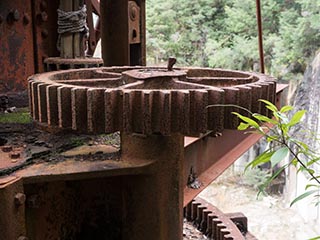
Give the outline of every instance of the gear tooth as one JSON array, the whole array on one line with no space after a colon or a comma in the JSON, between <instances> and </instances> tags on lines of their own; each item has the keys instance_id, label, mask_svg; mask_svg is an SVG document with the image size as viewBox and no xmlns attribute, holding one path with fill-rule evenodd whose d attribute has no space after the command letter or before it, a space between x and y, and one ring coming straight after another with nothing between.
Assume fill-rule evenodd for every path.
<instances>
[{"instance_id":1,"label":"gear tooth","mask_svg":"<svg viewBox=\"0 0 320 240\"><path fill-rule=\"evenodd\" d=\"M229 108L225 111L224 118L224 127L228 129L236 129L239 124L239 120L238 117L235 116L231 113L234 112L238 112L239 110L238 108L234 107L226 107ZM222 89L226 90L225 91L225 104L230 104L239 106L240 102L240 90L234 87L226 87Z\"/></svg>"},{"instance_id":2,"label":"gear tooth","mask_svg":"<svg viewBox=\"0 0 320 240\"><path fill-rule=\"evenodd\" d=\"M222 132L224 127L224 107L220 106L211 106L213 107L208 107L208 130L210 130L216 132ZM213 90L209 90L208 93L208 105L223 104L224 104L225 100L225 91L221 89L215 89Z\"/></svg>"},{"instance_id":3,"label":"gear tooth","mask_svg":"<svg viewBox=\"0 0 320 240\"><path fill-rule=\"evenodd\" d=\"M262 89L261 90L261 99L268 100L268 84L264 83L260 83L259 85L260 85ZM261 109L259 113L263 115L268 115L268 110L264 105L260 107L262 108Z\"/></svg>"},{"instance_id":4,"label":"gear tooth","mask_svg":"<svg viewBox=\"0 0 320 240\"><path fill-rule=\"evenodd\" d=\"M104 94L105 90L103 89L88 89L87 94L87 117L88 125L87 123L88 131L91 133L104 133L105 131L105 115L101 111L105 109L105 105Z\"/></svg>"},{"instance_id":5,"label":"gear tooth","mask_svg":"<svg viewBox=\"0 0 320 240\"><path fill-rule=\"evenodd\" d=\"M124 124L122 118L122 113L123 113L122 109L124 109L124 100L122 100L122 97L121 90L111 89L109 89L104 92L104 109L105 127L105 131L106 133L110 133L121 130L122 129ZM130 97L129 95L127 96L129 101Z\"/></svg>"},{"instance_id":6,"label":"gear tooth","mask_svg":"<svg viewBox=\"0 0 320 240\"><path fill-rule=\"evenodd\" d=\"M39 82L33 82L31 83L32 101L33 117L34 120L38 121L39 119L39 105L38 94L38 90L37 86L41 83Z\"/></svg>"},{"instance_id":7,"label":"gear tooth","mask_svg":"<svg viewBox=\"0 0 320 240\"><path fill-rule=\"evenodd\" d=\"M189 132L191 133L192 136L195 132L196 134L196 126L198 119L196 113L197 106L196 105L196 92L195 90L191 90L189 91L190 101L190 112L189 116L190 126Z\"/></svg>"},{"instance_id":8,"label":"gear tooth","mask_svg":"<svg viewBox=\"0 0 320 240\"><path fill-rule=\"evenodd\" d=\"M59 123L59 127L61 128L65 128L67 129L72 127L72 117L71 98L71 87L61 86L62 87L58 87L58 105Z\"/></svg>"},{"instance_id":9,"label":"gear tooth","mask_svg":"<svg viewBox=\"0 0 320 240\"><path fill-rule=\"evenodd\" d=\"M77 131L78 132L86 132L87 130L87 88L73 88L71 91L71 99L72 119L72 129Z\"/></svg>"},{"instance_id":10,"label":"gear tooth","mask_svg":"<svg viewBox=\"0 0 320 240\"><path fill-rule=\"evenodd\" d=\"M236 87L239 89L240 93L239 92L240 96L239 106L244 108L250 111L252 110L252 88L244 85ZM249 114L250 116L249 112L246 111L242 109L238 109L238 112L243 115L249 117L250 117Z\"/></svg>"},{"instance_id":11,"label":"gear tooth","mask_svg":"<svg viewBox=\"0 0 320 240\"><path fill-rule=\"evenodd\" d=\"M39 122L43 123L47 123L48 121L47 101L47 93L46 89L49 84L47 84L43 83L45 84L38 84L37 89L38 97L39 115Z\"/></svg>"},{"instance_id":12,"label":"gear tooth","mask_svg":"<svg viewBox=\"0 0 320 240\"><path fill-rule=\"evenodd\" d=\"M251 87L252 91L252 95L251 106L252 106L251 111L254 113L260 113L261 111L261 102L259 100L262 96L262 87L258 85L254 84L250 84L249 87Z\"/></svg>"},{"instance_id":13,"label":"gear tooth","mask_svg":"<svg viewBox=\"0 0 320 240\"><path fill-rule=\"evenodd\" d=\"M180 103L181 105L181 98L179 94L179 91L172 91L171 94L171 128L172 132L179 132L181 128L180 126L181 110Z\"/></svg>"},{"instance_id":14,"label":"gear tooth","mask_svg":"<svg viewBox=\"0 0 320 240\"><path fill-rule=\"evenodd\" d=\"M30 113L33 118L33 98L32 89L32 85L35 81L33 79L29 79L28 84L28 91L29 107Z\"/></svg>"},{"instance_id":15,"label":"gear tooth","mask_svg":"<svg viewBox=\"0 0 320 240\"><path fill-rule=\"evenodd\" d=\"M146 135L148 135L152 134L151 121L152 117L151 114L152 98L152 94L149 92L143 92L143 96L142 94L143 100L143 105L142 109L143 113L142 120L143 125L142 128L142 133Z\"/></svg>"},{"instance_id":16,"label":"gear tooth","mask_svg":"<svg viewBox=\"0 0 320 240\"><path fill-rule=\"evenodd\" d=\"M132 132L132 97L133 99L131 92L127 91L126 90L123 94L123 119L122 124L123 122L122 130L127 133Z\"/></svg>"},{"instance_id":17,"label":"gear tooth","mask_svg":"<svg viewBox=\"0 0 320 240\"><path fill-rule=\"evenodd\" d=\"M133 132L140 133L142 133L143 125L143 109L142 100L143 102L142 95L142 91L137 90L132 92L132 96L133 96L131 104L132 104L131 108L132 114L132 120L133 128Z\"/></svg>"},{"instance_id":18,"label":"gear tooth","mask_svg":"<svg viewBox=\"0 0 320 240\"><path fill-rule=\"evenodd\" d=\"M58 109L58 101L57 90L59 86L60 85L49 85L46 89L47 104L48 118L48 125L51 126L56 126L59 124Z\"/></svg>"},{"instance_id":19,"label":"gear tooth","mask_svg":"<svg viewBox=\"0 0 320 240\"><path fill-rule=\"evenodd\" d=\"M208 128L207 123L207 115L208 117L207 111L208 113L206 106L208 106L208 92L205 90L200 90L196 91L196 100L197 106L195 114L197 115L198 119L198 120L196 123L196 129L195 129L197 133L204 133L206 132Z\"/></svg>"},{"instance_id":20,"label":"gear tooth","mask_svg":"<svg viewBox=\"0 0 320 240\"><path fill-rule=\"evenodd\" d=\"M189 120L190 112L190 96L188 92L186 91L182 92L181 93L181 132L186 135L190 134L190 118Z\"/></svg>"},{"instance_id":21,"label":"gear tooth","mask_svg":"<svg viewBox=\"0 0 320 240\"><path fill-rule=\"evenodd\" d=\"M171 104L170 93L166 91L160 91L160 99L161 107L160 116L159 116L161 120L160 121L160 133L163 135L170 135L171 131Z\"/></svg>"}]
</instances>

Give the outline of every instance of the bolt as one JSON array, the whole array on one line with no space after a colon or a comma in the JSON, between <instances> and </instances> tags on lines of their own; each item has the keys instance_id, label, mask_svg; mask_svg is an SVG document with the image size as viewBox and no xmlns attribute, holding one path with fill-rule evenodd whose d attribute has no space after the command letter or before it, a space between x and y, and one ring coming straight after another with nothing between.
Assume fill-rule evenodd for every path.
<instances>
[{"instance_id":1,"label":"bolt","mask_svg":"<svg viewBox=\"0 0 320 240\"><path fill-rule=\"evenodd\" d=\"M23 19L23 23L26 25L30 23L30 18L29 14L25 13Z\"/></svg>"},{"instance_id":2,"label":"bolt","mask_svg":"<svg viewBox=\"0 0 320 240\"><path fill-rule=\"evenodd\" d=\"M13 159L18 159L20 156L20 152L13 152L9 154L10 158Z\"/></svg>"},{"instance_id":3,"label":"bolt","mask_svg":"<svg viewBox=\"0 0 320 240\"><path fill-rule=\"evenodd\" d=\"M45 22L48 20L48 14L44 11L42 12L41 12L40 16L41 14L41 19L44 23Z\"/></svg>"},{"instance_id":4,"label":"bolt","mask_svg":"<svg viewBox=\"0 0 320 240\"><path fill-rule=\"evenodd\" d=\"M14 198L14 202L16 206L20 206L24 204L26 199L26 195L22 193L17 193Z\"/></svg>"},{"instance_id":5,"label":"bolt","mask_svg":"<svg viewBox=\"0 0 320 240\"><path fill-rule=\"evenodd\" d=\"M2 24L3 20L3 18L0 14L0 24Z\"/></svg>"},{"instance_id":6,"label":"bolt","mask_svg":"<svg viewBox=\"0 0 320 240\"><path fill-rule=\"evenodd\" d=\"M130 10L130 17L132 21L135 21L136 19L137 14L137 10L136 7L133 6Z\"/></svg>"},{"instance_id":7,"label":"bolt","mask_svg":"<svg viewBox=\"0 0 320 240\"><path fill-rule=\"evenodd\" d=\"M20 238L19 236L17 240L28 240L28 238L24 236L20 236Z\"/></svg>"},{"instance_id":8,"label":"bolt","mask_svg":"<svg viewBox=\"0 0 320 240\"><path fill-rule=\"evenodd\" d=\"M41 11L43 11L47 9L47 2L45 1L41 1L40 6Z\"/></svg>"},{"instance_id":9,"label":"bolt","mask_svg":"<svg viewBox=\"0 0 320 240\"><path fill-rule=\"evenodd\" d=\"M167 67L168 71L173 71L173 66L176 62L176 58L171 57L168 59L168 63Z\"/></svg>"},{"instance_id":10,"label":"bolt","mask_svg":"<svg viewBox=\"0 0 320 240\"><path fill-rule=\"evenodd\" d=\"M35 194L30 196L27 198L27 206L30 208L39 208L40 206L40 199L39 195Z\"/></svg>"},{"instance_id":11,"label":"bolt","mask_svg":"<svg viewBox=\"0 0 320 240\"><path fill-rule=\"evenodd\" d=\"M5 145L7 146L3 146L2 149L3 152L11 152L13 149L11 145Z\"/></svg>"},{"instance_id":12,"label":"bolt","mask_svg":"<svg viewBox=\"0 0 320 240\"><path fill-rule=\"evenodd\" d=\"M42 38L47 38L48 36L48 30L44 29L41 31L41 34Z\"/></svg>"},{"instance_id":13,"label":"bolt","mask_svg":"<svg viewBox=\"0 0 320 240\"><path fill-rule=\"evenodd\" d=\"M13 19L14 21L18 21L20 18L20 14L18 10L16 9L15 9L12 14L13 14Z\"/></svg>"}]
</instances>

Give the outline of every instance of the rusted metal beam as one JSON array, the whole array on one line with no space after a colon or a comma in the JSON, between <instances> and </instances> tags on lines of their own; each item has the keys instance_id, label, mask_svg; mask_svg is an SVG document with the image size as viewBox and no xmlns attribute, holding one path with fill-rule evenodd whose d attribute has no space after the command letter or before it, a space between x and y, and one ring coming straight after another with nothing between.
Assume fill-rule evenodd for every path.
<instances>
[{"instance_id":1,"label":"rusted metal beam","mask_svg":"<svg viewBox=\"0 0 320 240\"><path fill-rule=\"evenodd\" d=\"M195 138L185 137L185 162L184 183L187 184L190 173L192 168L193 174L197 174L198 180L201 184L201 187L197 189L193 189L186 186L184 190L184 207L191 201L213 181L219 176L253 145L261 139L261 136L257 134L246 134L237 130L224 130L222 136L217 138L210 137L210 134L201 138ZM286 87L286 85L279 85L277 88L277 100L276 104L278 105L281 98L281 94Z\"/></svg>"},{"instance_id":2,"label":"rusted metal beam","mask_svg":"<svg viewBox=\"0 0 320 240\"><path fill-rule=\"evenodd\" d=\"M26 236L25 213L25 199L23 183L22 179L14 176L4 178L0 178L0 233L1 239L20 239L20 237Z\"/></svg>"},{"instance_id":3,"label":"rusted metal beam","mask_svg":"<svg viewBox=\"0 0 320 240\"><path fill-rule=\"evenodd\" d=\"M103 32L101 32L102 50L102 57L104 61L104 66L113 66L130 65L129 39L128 32L128 0L100 0L101 22L101 29L103 29Z\"/></svg>"}]
</instances>

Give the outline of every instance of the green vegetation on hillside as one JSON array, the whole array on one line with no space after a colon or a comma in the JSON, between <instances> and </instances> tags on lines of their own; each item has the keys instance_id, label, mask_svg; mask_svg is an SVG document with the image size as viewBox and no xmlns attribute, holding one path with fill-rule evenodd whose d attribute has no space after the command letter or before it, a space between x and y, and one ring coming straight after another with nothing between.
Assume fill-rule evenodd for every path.
<instances>
[{"instance_id":1,"label":"green vegetation on hillside","mask_svg":"<svg viewBox=\"0 0 320 240\"><path fill-rule=\"evenodd\" d=\"M171 56L175 56L180 65L216 67L259 71L259 60L255 1L249 0L200 0L196 1L174 0L147 0L147 60L150 65L163 63ZM314 0L263 0L261 3L263 23L265 61L267 73L279 78L288 80L294 75L303 73L309 60L320 47L320 1Z\"/></svg>"}]
</instances>

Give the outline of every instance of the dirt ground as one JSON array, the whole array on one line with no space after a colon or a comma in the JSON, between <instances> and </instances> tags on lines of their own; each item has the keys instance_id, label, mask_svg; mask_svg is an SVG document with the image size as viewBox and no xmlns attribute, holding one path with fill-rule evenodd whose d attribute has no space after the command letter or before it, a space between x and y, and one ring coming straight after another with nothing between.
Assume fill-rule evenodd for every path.
<instances>
[{"instance_id":1,"label":"dirt ground","mask_svg":"<svg viewBox=\"0 0 320 240\"><path fill-rule=\"evenodd\" d=\"M257 200L257 191L252 188L241 183L240 176L233 174L232 169L228 170L222 175L200 194L200 196L217 207L225 213L232 212L241 212L247 215L249 231L260 240L306 240L320 235L320 227L316 224L312 222L305 222L301 216L291 208L285 207L284 199L280 196L267 196Z\"/></svg>"}]
</instances>

